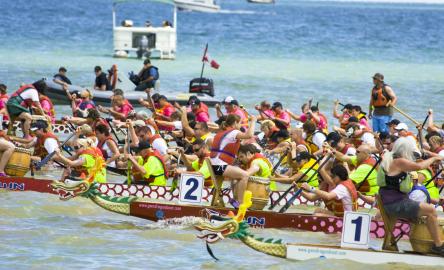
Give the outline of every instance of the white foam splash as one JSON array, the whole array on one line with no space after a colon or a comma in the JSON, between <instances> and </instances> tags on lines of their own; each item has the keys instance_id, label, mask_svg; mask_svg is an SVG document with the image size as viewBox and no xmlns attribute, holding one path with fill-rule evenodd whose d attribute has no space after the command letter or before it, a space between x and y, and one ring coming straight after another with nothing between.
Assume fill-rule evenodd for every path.
<instances>
[{"instance_id":1,"label":"white foam splash","mask_svg":"<svg viewBox=\"0 0 444 270\"><path fill-rule=\"evenodd\" d=\"M174 218L163 220L158 221L158 222L146 225L146 227L150 228L151 229L182 229L191 227L196 224L203 221L204 219L200 217L190 216L186 216L184 217L178 218Z\"/></svg>"}]
</instances>

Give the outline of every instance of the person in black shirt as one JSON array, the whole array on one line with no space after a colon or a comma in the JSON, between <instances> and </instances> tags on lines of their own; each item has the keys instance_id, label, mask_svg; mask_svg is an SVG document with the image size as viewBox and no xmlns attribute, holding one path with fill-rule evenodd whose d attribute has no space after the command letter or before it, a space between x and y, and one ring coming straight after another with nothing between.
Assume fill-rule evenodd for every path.
<instances>
[{"instance_id":1,"label":"person in black shirt","mask_svg":"<svg viewBox=\"0 0 444 270\"><path fill-rule=\"evenodd\" d=\"M101 68L100 66L96 66L94 69L96 76L94 87L95 90L105 91L109 90L113 90L111 88L111 86L107 78L105 73L103 73Z\"/></svg>"},{"instance_id":2,"label":"person in black shirt","mask_svg":"<svg viewBox=\"0 0 444 270\"><path fill-rule=\"evenodd\" d=\"M144 65L140 72L139 71L138 77L140 80L136 88L135 87L135 91L143 91L147 89L154 88L155 84L159 77L159 75L158 68L152 65L149 59L145 59L147 60L144 60Z\"/></svg>"},{"instance_id":3,"label":"person in black shirt","mask_svg":"<svg viewBox=\"0 0 444 270\"><path fill-rule=\"evenodd\" d=\"M70 85L72 84L70 80L66 77L66 73L67 71L65 67L60 67L59 70L59 72L53 76L53 81L58 84L62 85L63 89L66 90L68 89L68 85Z\"/></svg>"}]
</instances>

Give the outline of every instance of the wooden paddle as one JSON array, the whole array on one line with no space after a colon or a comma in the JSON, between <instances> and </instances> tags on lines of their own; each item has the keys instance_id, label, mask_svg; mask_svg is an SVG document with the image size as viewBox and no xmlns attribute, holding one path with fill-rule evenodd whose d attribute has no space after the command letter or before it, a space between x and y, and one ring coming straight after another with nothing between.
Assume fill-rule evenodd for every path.
<instances>
[{"instance_id":1,"label":"wooden paddle","mask_svg":"<svg viewBox=\"0 0 444 270\"><path fill-rule=\"evenodd\" d=\"M395 105L391 105L394 109L404 116L411 121L417 126L418 126L420 125L421 124L409 115L401 110L396 106Z\"/></svg>"},{"instance_id":2,"label":"wooden paddle","mask_svg":"<svg viewBox=\"0 0 444 270\"><path fill-rule=\"evenodd\" d=\"M288 209L293 203L298 196L302 193L302 189L299 189L298 191L293 194L293 195L287 202L279 211L279 213L283 213L287 211ZM321 164L320 163L318 170L305 182L310 182L313 177L317 175L322 168L324 166L327 164L331 157L331 155L329 155L325 161ZM296 186L299 181L303 179L303 177L301 177L293 184L292 185ZM305 171L308 172L309 170Z\"/></svg>"},{"instance_id":3,"label":"wooden paddle","mask_svg":"<svg viewBox=\"0 0 444 270\"><path fill-rule=\"evenodd\" d=\"M282 193L280 197L273 203L272 203L268 209L269 210L273 210L279 203L282 199L286 197L286 195L296 186L295 182L296 183L301 179L306 176L309 171L313 169L316 164L321 160L319 158L316 162L311 165L309 169L302 174L297 180L297 181L292 183L290 187Z\"/></svg>"},{"instance_id":4,"label":"wooden paddle","mask_svg":"<svg viewBox=\"0 0 444 270\"><path fill-rule=\"evenodd\" d=\"M56 153L56 151L53 151L53 152L49 154L39 162L37 164L36 162L35 168L36 170L40 170L47 162L49 162ZM66 143L76 134L74 133L72 133L59 147L63 148Z\"/></svg>"}]
</instances>

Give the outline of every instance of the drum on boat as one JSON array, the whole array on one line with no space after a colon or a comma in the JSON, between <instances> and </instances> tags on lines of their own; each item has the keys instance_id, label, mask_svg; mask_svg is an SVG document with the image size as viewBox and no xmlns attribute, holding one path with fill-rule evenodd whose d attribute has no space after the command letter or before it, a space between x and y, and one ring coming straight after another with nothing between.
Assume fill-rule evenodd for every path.
<instances>
[{"instance_id":1,"label":"drum on boat","mask_svg":"<svg viewBox=\"0 0 444 270\"><path fill-rule=\"evenodd\" d=\"M431 249L433 245L433 241L431 236L427 228L426 222L426 218L421 218L418 223L411 223L410 233L409 236L410 241L413 251L421 253L430 253ZM444 239L444 219L438 219L438 223L441 228L440 232L441 236L441 239Z\"/></svg>"},{"instance_id":2,"label":"drum on boat","mask_svg":"<svg viewBox=\"0 0 444 270\"><path fill-rule=\"evenodd\" d=\"M31 150L23 148L16 147L7 164L5 168L5 173L10 176L15 176L22 177L27 173L30 168L31 158Z\"/></svg>"},{"instance_id":3,"label":"drum on boat","mask_svg":"<svg viewBox=\"0 0 444 270\"><path fill-rule=\"evenodd\" d=\"M270 181L268 178L256 177L251 176L249 179L246 189L252 192L252 205L249 209L256 210L261 210L268 204L269 196L270 190L269 192L269 187Z\"/></svg>"}]
</instances>

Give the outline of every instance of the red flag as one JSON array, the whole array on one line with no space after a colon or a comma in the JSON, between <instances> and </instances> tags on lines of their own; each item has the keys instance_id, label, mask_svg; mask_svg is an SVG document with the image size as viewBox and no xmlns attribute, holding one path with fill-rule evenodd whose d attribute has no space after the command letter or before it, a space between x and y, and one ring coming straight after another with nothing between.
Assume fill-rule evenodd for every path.
<instances>
[{"instance_id":1,"label":"red flag","mask_svg":"<svg viewBox=\"0 0 444 270\"><path fill-rule=\"evenodd\" d=\"M209 63L211 67L215 69L219 69L220 65L213 59L211 59L208 53L208 44L205 49L204 54L202 60L202 62L206 63L205 62Z\"/></svg>"}]
</instances>

